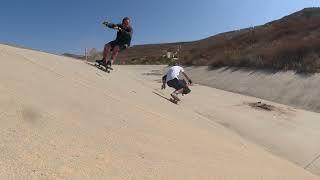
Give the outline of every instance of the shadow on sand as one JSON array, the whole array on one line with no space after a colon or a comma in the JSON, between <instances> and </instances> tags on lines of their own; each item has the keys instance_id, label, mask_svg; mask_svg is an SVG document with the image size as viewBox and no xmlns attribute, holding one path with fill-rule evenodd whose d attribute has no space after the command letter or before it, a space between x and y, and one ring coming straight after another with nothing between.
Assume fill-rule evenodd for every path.
<instances>
[{"instance_id":1,"label":"shadow on sand","mask_svg":"<svg viewBox=\"0 0 320 180\"><path fill-rule=\"evenodd\" d=\"M162 95L161 94L154 91L153 92L153 93L171 102L170 98L168 98Z\"/></svg>"}]
</instances>

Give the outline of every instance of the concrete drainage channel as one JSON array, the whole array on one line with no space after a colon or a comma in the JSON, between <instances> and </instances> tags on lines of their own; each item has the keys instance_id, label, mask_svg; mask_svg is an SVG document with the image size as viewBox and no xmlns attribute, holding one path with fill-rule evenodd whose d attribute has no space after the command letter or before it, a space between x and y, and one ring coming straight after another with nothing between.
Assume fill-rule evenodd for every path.
<instances>
[{"instance_id":1,"label":"concrete drainage channel","mask_svg":"<svg viewBox=\"0 0 320 180\"><path fill-rule=\"evenodd\" d=\"M185 68L195 82L204 85L223 90L260 98L274 102L309 111L320 112L320 86L320 73L307 76L300 75L290 71L286 72L273 72L245 69L223 68L210 70L205 66L200 67L189 67ZM281 123L279 127L276 126L278 134L283 139L273 139L267 135L260 135L256 134L256 137L250 138L250 140L261 146L270 146L272 153L291 161L316 175L320 175L320 145L318 140L320 127L320 114L314 113L311 118L308 116L303 116L295 117L295 110L292 111L290 116L283 113L283 109L265 102L258 101L254 102L246 102L245 105L250 107L255 110L281 114L286 117L287 121L273 122L274 124ZM263 138L263 143L256 140L260 138ZM239 127L241 131L245 132L246 130ZM239 122L227 122L230 124ZM282 141L286 143L278 143ZM294 149L287 148L289 146Z\"/></svg>"}]
</instances>

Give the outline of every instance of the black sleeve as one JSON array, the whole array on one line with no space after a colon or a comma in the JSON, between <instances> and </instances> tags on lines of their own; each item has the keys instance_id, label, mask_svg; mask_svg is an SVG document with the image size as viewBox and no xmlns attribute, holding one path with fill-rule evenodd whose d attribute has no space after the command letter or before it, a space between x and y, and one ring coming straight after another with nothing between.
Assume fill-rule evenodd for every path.
<instances>
[{"instance_id":1,"label":"black sleeve","mask_svg":"<svg viewBox=\"0 0 320 180\"><path fill-rule=\"evenodd\" d=\"M111 28L115 28L117 25L113 23L109 23L108 22L107 27Z\"/></svg>"}]
</instances>

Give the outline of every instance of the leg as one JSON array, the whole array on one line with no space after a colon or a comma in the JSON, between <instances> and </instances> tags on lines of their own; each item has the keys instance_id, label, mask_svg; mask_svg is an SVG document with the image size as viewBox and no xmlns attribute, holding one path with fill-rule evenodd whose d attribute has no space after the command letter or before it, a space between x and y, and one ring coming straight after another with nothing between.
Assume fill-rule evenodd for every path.
<instances>
[{"instance_id":1,"label":"leg","mask_svg":"<svg viewBox=\"0 0 320 180\"><path fill-rule=\"evenodd\" d=\"M185 88L180 88L182 89L176 90L172 93L178 94L176 95L181 94L182 94L182 93L184 89Z\"/></svg>"},{"instance_id":2,"label":"leg","mask_svg":"<svg viewBox=\"0 0 320 180\"><path fill-rule=\"evenodd\" d=\"M119 45L115 45L112 52L111 61L111 66L113 64L116 59L118 54L120 50L120 46Z\"/></svg>"},{"instance_id":3,"label":"leg","mask_svg":"<svg viewBox=\"0 0 320 180\"><path fill-rule=\"evenodd\" d=\"M167 82L167 83L169 87L172 87L176 90L172 93L171 94L172 98L173 98L177 101L181 100L178 98L178 94L182 94L184 89L184 85L176 78L174 79Z\"/></svg>"},{"instance_id":4,"label":"leg","mask_svg":"<svg viewBox=\"0 0 320 180\"><path fill-rule=\"evenodd\" d=\"M183 88L181 89L175 90L172 94L171 92L171 97L176 101L180 101L179 96L178 98L178 94L182 94L183 90Z\"/></svg>"},{"instance_id":5,"label":"leg","mask_svg":"<svg viewBox=\"0 0 320 180\"><path fill-rule=\"evenodd\" d=\"M103 55L103 59L101 60L106 61L108 56L108 55L112 48L111 44L109 43L105 45L104 48Z\"/></svg>"}]
</instances>

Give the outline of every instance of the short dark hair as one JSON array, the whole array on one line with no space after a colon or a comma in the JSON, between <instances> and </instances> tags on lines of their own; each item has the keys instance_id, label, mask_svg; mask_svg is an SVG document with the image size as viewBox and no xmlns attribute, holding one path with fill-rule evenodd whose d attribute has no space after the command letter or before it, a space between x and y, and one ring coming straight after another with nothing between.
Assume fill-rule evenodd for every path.
<instances>
[{"instance_id":1,"label":"short dark hair","mask_svg":"<svg viewBox=\"0 0 320 180\"><path fill-rule=\"evenodd\" d=\"M123 22L127 20L131 21L130 20L130 18L128 17L124 17L122 21Z\"/></svg>"}]
</instances>

